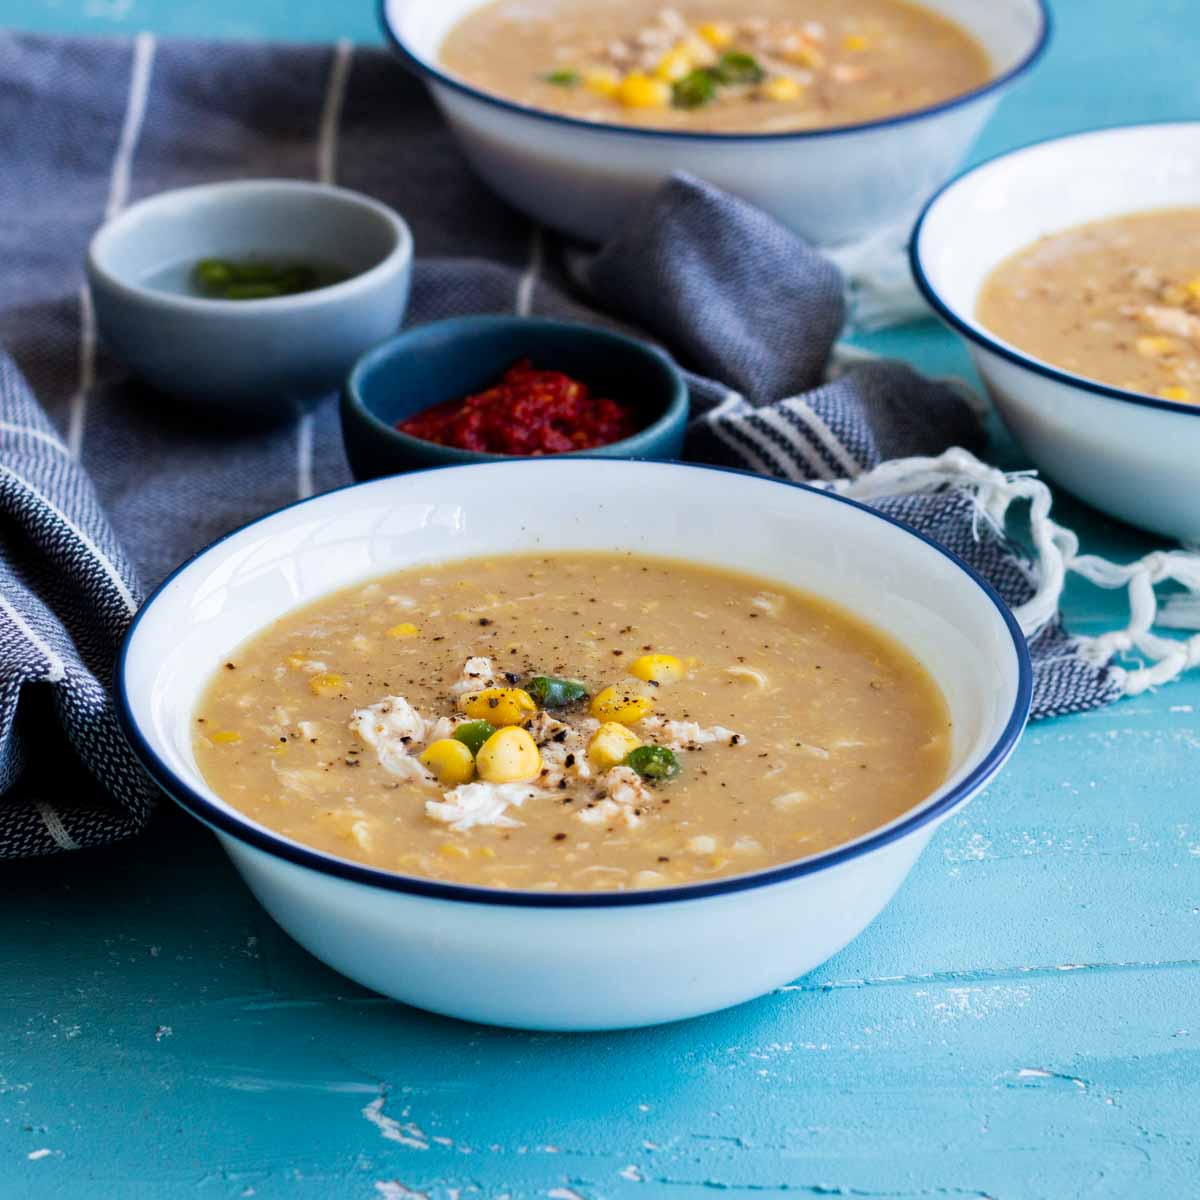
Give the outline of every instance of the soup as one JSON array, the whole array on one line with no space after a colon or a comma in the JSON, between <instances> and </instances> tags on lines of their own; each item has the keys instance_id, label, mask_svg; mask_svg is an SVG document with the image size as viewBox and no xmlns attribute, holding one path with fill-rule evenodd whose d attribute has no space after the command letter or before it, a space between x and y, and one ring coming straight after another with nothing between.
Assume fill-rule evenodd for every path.
<instances>
[{"instance_id":1,"label":"soup","mask_svg":"<svg viewBox=\"0 0 1200 1200\"><path fill-rule=\"evenodd\" d=\"M771 582L692 564L623 554L558 553L552 557L510 556L418 567L343 590L288 615L249 640L217 671L196 713L194 749L200 770L216 792L252 818L290 838L375 867L434 879L503 888L575 891L658 887L759 870L844 843L896 818L935 789L947 775L950 723L940 691L916 661L885 636L823 601Z\"/></svg>"},{"instance_id":2,"label":"soup","mask_svg":"<svg viewBox=\"0 0 1200 1200\"><path fill-rule=\"evenodd\" d=\"M985 282L976 311L980 323L1017 348L1045 362L1102 383L1174 401L1200 403L1200 208L1177 208L1136 213L1086 224L1044 237L1000 263Z\"/></svg>"},{"instance_id":3,"label":"soup","mask_svg":"<svg viewBox=\"0 0 1200 1200\"><path fill-rule=\"evenodd\" d=\"M930 106L982 86L991 74L986 52L968 32L927 9L893 0L756 0L750 5L724 0L695 0L670 9L645 0L493 0L465 16L441 44L441 61L448 70L480 88L530 106L593 121L701 131L769 133L863 123Z\"/></svg>"}]
</instances>

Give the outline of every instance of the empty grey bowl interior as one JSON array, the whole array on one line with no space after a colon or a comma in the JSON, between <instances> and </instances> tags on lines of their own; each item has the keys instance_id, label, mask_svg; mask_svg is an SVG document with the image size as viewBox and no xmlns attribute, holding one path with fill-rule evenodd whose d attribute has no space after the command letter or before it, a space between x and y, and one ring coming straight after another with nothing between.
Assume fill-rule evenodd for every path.
<instances>
[{"instance_id":1,"label":"empty grey bowl interior","mask_svg":"<svg viewBox=\"0 0 1200 1200\"><path fill-rule=\"evenodd\" d=\"M336 269L346 275L358 275L381 263L396 246L396 231L381 213L336 194L280 190L245 191L231 190L198 195L180 195L148 207L139 220L128 222L98 247L97 265L129 284L143 285L175 266L185 270L204 257L299 258Z\"/></svg>"}]
</instances>

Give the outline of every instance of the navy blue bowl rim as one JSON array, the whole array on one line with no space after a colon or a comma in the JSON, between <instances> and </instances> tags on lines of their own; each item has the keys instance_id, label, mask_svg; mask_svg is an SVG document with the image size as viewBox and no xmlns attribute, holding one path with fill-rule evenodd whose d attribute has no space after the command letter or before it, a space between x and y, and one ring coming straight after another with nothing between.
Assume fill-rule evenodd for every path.
<instances>
[{"instance_id":1,"label":"navy blue bowl rim","mask_svg":"<svg viewBox=\"0 0 1200 1200\"><path fill-rule=\"evenodd\" d=\"M321 501L322 495L299 500L224 535L182 563L152 592L132 621L122 643L115 670L114 693L119 726L136 757L163 791L198 820L259 850L317 872L386 891L457 902L507 907L566 909L609 908L678 902L746 891L818 873L891 844L944 815L984 785L1006 762L1027 723L1032 697L1032 666L1026 641L1013 614L993 586L954 553L903 522L856 501L821 488L726 467L650 461L647 466L748 476L768 485L798 489L859 510L934 549L974 582L998 612L1009 632L1017 660L1018 682L1012 711L998 739L972 771L934 803L924 802L901 820L858 841L836 847L815 856L754 873L676 887L626 892L578 893L513 892L427 880L378 869L341 859L250 825L218 807L177 776L152 749L134 718L126 684L127 660L143 617L175 579L213 548L284 511ZM454 465L408 473L412 476L473 469ZM349 484L334 491L383 486L383 480ZM612 466L614 460L593 458L597 462ZM536 459L524 462L555 462Z\"/></svg>"},{"instance_id":2,"label":"navy blue bowl rim","mask_svg":"<svg viewBox=\"0 0 1200 1200\"><path fill-rule=\"evenodd\" d=\"M468 450L429 441L404 432L380 417L366 403L360 377L394 352L397 345L425 333L443 329L467 334L491 328L526 328L535 338L539 330L563 331L598 341L616 342L659 363L672 385L672 396L660 415L627 438L606 444L601 455L595 449L540 456L547 458L613 457L646 457L637 454L632 444L667 433L676 423L686 423L690 406L689 388L681 370L664 350L634 335L582 322L540 316L509 314L468 314L412 326L364 352L349 371L342 392L344 401L365 417L374 436L398 449L420 456L435 452L438 457L453 460L439 465L470 465L476 463L528 461L531 456Z\"/></svg>"},{"instance_id":3,"label":"navy blue bowl rim","mask_svg":"<svg viewBox=\"0 0 1200 1200\"><path fill-rule=\"evenodd\" d=\"M1035 0L1040 18L1038 33L1034 45L1021 60L1006 72L969 91L935 105L868 122L818 129L765 133L731 133L679 130L663 130L614 123L589 121L521 104L482 90L441 71L409 49L392 25L386 0L378 0L378 19L386 40L403 63L418 75L435 80L442 85L499 109L599 134L659 138L676 141L764 143L809 140L883 129L905 124L947 112L1008 86L1032 68L1045 52L1052 34L1053 21L1047 0Z\"/></svg>"},{"instance_id":4,"label":"navy blue bowl rim","mask_svg":"<svg viewBox=\"0 0 1200 1200\"><path fill-rule=\"evenodd\" d=\"M925 204L914 226L908 249L911 273L920 292L942 320L963 337L1016 365L1059 383L1111 399L1194 417L1200 416L1200 405L1163 399L1125 390L1065 371L1025 354L1016 348L995 338L957 314L941 297L928 277L921 260L920 242L925 223L940 199L961 182L997 163L1045 145L1075 141L1118 132L1169 127L1189 127L1200 131L1200 121L1170 119L1159 121L1113 124L1067 134L1045 137L994 155L962 171L938 189Z\"/></svg>"}]
</instances>

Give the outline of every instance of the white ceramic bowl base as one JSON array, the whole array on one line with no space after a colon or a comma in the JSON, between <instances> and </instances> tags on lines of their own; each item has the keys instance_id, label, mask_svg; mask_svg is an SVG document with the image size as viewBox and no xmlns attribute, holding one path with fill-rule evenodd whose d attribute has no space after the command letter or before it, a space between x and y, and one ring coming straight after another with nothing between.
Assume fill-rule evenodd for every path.
<instances>
[{"instance_id":1,"label":"white ceramic bowl base","mask_svg":"<svg viewBox=\"0 0 1200 1200\"><path fill-rule=\"evenodd\" d=\"M448 1015L518 1027L583 1030L641 1025L705 1013L761 994L818 965L859 933L890 899L940 821L975 794L1007 759L1023 726L1029 699L1029 657L1009 615L962 565L914 534L859 506L807 489L750 476L682 465L595 460L535 461L437 470L384 479L315 498L264 519L218 543L180 570L151 598L131 633L118 674L118 694L131 742L166 791L217 831L237 868L277 922L324 962L383 994ZM685 556L761 574L829 597L895 635L919 657L944 691L954 722L952 775L936 794L890 826L844 848L753 876L655 892L563 894L502 892L452 886L379 872L300 846L258 825L223 802L200 777L191 748L194 710L212 672L244 639L283 613L336 588L409 565L471 555L560 548L613 549ZM554 506L536 501L547 494L566 498Z\"/></svg>"},{"instance_id":2,"label":"white ceramic bowl base","mask_svg":"<svg viewBox=\"0 0 1200 1200\"><path fill-rule=\"evenodd\" d=\"M859 240L912 218L926 197L954 170L990 115L1008 83L1037 57L1046 27L1039 0L927 0L927 5L971 30L989 52L998 80L972 95L920 113L834 131L749 136L666 133L563 119L497 100L446 76L436 64L440 44L451 27L483 0L383 0L384 25L402 54L421 72L475 170L504 199L539 222L585 240L601 241L616 229L632 207L674 171L690 173L749 200L818 245L833 246Z\"/></svg>"},{"instance_id":3,"label":"white ceramic bowl base","mask_svg":"<svg viewBox=\"0 0 1200 1200\"><path fill-rule=\"evenodd\" d=\"M1042 236L1083 223L1140 210L1178 206L1200 206L1200 122L1110 129L1042 143L1001 157L972 170L935 197L918 225L913 244L914 272L925 293L946 320L965 337L977 367L1005 423L1038 467L1061 485L1099 509L1154 532L1189 541L1200 540L1200 407L1147 398L1098 384L1037 362L987 331L974 317L979 295L988 275L1003 259Z\"/></svg>"},{"instance_id":4,"label":"white ceramic bowl base","mask_svg":"<svg viewBox=\"0 0 1200 1200\"><path fill-rule=\"evenodd\" d=\"M525 910L376 891L365 904L360 885L307 870L222 834L219 838L253 892L275 921L316 957L360 984L421 1008L477 1022L523 1028L576 1031L640 1026L706 1014L764 994L821 964L855 938L891 900L934 830L932 823L911 837L818 874L771 885L769 899L759 890L632 908Z\"/></svg>"}]
</instances>

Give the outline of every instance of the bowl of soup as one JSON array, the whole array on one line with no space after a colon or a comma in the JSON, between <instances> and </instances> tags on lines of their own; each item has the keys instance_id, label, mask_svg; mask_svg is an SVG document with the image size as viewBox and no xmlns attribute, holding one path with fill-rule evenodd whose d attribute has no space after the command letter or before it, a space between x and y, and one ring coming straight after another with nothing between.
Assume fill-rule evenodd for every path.
<instances>
[{"instance_id":1,"label":"bowl of soup","mask_svg":"<svg viewBox=\"0 0 1200 1200\"><path fill-rule=\"evenodd\" d=\"M1047 141L1001 156L966 173L930 201L917 226L911 249L914 278L933 307L965 340L998 411L1030 457L1051 478L1089 503L1125 521L1185 542L1200 539L1200 497L1195 466L1200 459L1200 122L1114 128Z\"/></svg>"},{"instance_id":2,"label":"bowl of soup","mask_svg":"<svg viewBox=\"0 0 1200 1200\"><path fill-rule=\"evenodd\" d=\"M645 0L453 0L381 0L381 23L396 52L426 83L477 172L501 197L542 224L594 242L612 234L634 205L673 172L688 172L749 200L818 245L835 247L912 218L923 199L952 172L1008 87L1036 61L1048 38L1048 15L1042 0L933 0L921 6L898 0L694 0L667 7Z\"/></svg>"},{"instance_id":3,"label":"bowl of soup","mask_svg":"<svg viewBox=\"0 0 1200 1200\"><path fill-rule=\"evenodd\" d=\"M1029 708L1031 671L1023 637L998 596L954 556L877 512L823 491L735 472L678 464L558 458L437 469L362 483L288 507L225 538L180 568L143 607L120 656L116 688L123 727L136 753L166 793L214 831L253 892L279 924L317 957L367 987L440 1014L517 1027L576 1030L646 1025L708 1012L758 996L818 965L856 936L889 901L938 825L995 776L1017 743Z\"/></svg>"}]
</instances>

